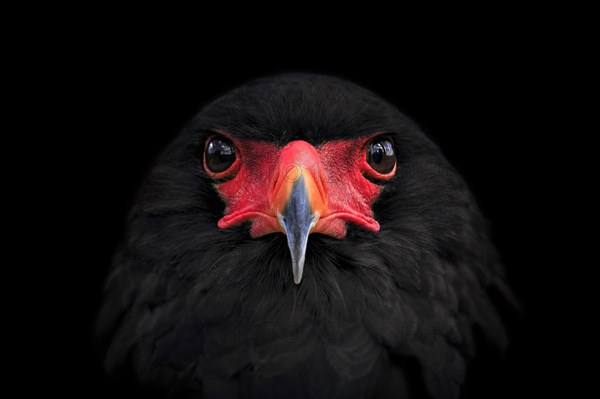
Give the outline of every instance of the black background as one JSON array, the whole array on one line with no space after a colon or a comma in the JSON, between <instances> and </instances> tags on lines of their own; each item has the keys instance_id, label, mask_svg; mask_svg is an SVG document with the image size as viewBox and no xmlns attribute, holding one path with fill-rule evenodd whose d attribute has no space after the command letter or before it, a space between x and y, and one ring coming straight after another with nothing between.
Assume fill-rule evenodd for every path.
<instances>
[{"instance_id":1,"label":"black background","mask_svg":"<svg viewBox=\"0 0 600 399\"><path fill-rule=\"evenodd\" d=\"M557 224L563 216L558 215L557 192L567 179L558 164L566 162L557 139L565 134L559 119L565 83L551 41L532 34L513 38L500 35L438 38L421 45L404 38L384 43L335 37L327 42L299 40L282 45L271 38L245 43L212 43L205 37L180 47L176 41L142 40L135 34L107 39L100 35L68 48L65 59L44 74L43 80L49 81L49 104L58 92L62 99L53 111L52 156L61 169L46 180L43 190L52 200L52 222L45 234L53 239L51 252L61 260L51 271L42 266L40 276L46 293L43 304L35 303L35 340L45 348L43 389L68 395L114 397L119 391L133 393L126 384L107 380L91 343L93 321L101 299L101 288L114 251L123 234L126 215L141 181L155 158L203 104L252 78L283 72L312 72L336 75L366 86L396 105L419 124L465 177L485 215L492 221L494 237L507 269L510 283L525 307L525 318L514 332L514 339L501 378L506 382L496 397L555 393L572 395L579 387L572 341L575 316L567 299L575 290L563 269L570 261L558 249ZM25 371L32 367L29 356L25 360ZM37 165L38 172L44 174L44 165Z\"/></svg>"}]
</instances>

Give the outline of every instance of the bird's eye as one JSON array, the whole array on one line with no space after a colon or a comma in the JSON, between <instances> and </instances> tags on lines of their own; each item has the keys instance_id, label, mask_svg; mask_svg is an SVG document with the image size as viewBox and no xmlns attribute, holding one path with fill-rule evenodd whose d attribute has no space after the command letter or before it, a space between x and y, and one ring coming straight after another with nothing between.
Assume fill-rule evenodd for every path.
<instances>
[{"instance_id":1,"label":"bird's eye","mask_svg":"<svg viewBox=\"0 0 600 399\"><path fill-rule=\"evenodd\" d=\"M218 173L223 172L230 168L236 158L236 152L234 144L228 139L221 136L210 138L205 148L204 156L205 160L205 166L208 171L214 173Z\"/></svg>"},{"instance_id":2,"label":"bird's eye","mask_svg":"<svg viewBox=\"0 0 600 399\"><path fill-rule=\"evenodd\" d=\"M393 143L389 138L383 137L379 137L371 141L367 148L367 163L377 172L381 174L388 174L392 172L396 164L396 158Z\"/></svg>"}]
</instances>

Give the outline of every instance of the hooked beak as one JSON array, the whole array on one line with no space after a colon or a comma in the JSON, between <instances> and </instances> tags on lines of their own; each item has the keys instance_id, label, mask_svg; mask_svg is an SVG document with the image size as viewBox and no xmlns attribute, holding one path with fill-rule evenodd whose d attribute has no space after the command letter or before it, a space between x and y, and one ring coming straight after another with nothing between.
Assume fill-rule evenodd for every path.
<instances>
[{"instance_id":1,"label":"hooked beak","mask_svg":"<svg viewBox=\"0 0 600 399\"><path fill-rule=\"evenodd\" d=\"M312 146L305 142L298 141L286 151L288 162L281 171L273 193L271 202L273 210L277 217L282 231L286 236L292 260L292 267L295 283L299 284L302 278L309 233L313 231L322 214L326 214L327 209L323 190L318 188L321 184L318 171L317 155Z\"/></svg>"}]
</instances>

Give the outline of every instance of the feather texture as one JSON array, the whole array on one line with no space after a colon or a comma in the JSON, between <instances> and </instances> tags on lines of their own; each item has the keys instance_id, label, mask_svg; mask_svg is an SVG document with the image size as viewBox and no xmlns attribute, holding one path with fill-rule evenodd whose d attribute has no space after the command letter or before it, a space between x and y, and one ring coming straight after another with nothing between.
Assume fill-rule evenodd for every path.
<instances>
[{"instance_id":1,"label":"feather texture","mask_svg":"<svg viewBox=\"0 0 600 399\"><path fill-rule=\"evenodd\" d=\"M409 119L376 95L351 83L329 77L310 75L286 75L258 80L223 96L203 109L166 150L149 175L130 214L127 237L115 257L113 270L107 280L105 301L97 321L98 338L106 347L105 367L111 372L129 370L139 382L185 397L282 397L291 398L412 397L457 398L480 345L492 346L502 353L508 342L497 301L514 302L506 284L499 258L489 239L486 224L464 182L433 143ZM382 231L373 234L352 225L343 241L316 234L309 236L303 284L292 284L291 260L284 235L276 234L251 240L246 226L223 230L216 227L225 207L202 168L201 151L208 130L220 129L232 135L281 145L300 138L316 146L332 139L360 137L380 131L391 134L399 155L397 176L387 182L373 209ZM504 293L493 298L490 291Z\"/></svg>"}]
</instances>

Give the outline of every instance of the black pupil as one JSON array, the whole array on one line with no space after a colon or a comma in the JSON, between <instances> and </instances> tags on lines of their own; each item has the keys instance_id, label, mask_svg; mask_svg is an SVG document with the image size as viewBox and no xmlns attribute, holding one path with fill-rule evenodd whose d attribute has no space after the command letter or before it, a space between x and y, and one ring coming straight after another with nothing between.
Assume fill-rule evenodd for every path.
<instances>
[{"instance_id":1,"label":"black pupil","mask_svg":"<svg viewBox=\"0 0 600 399\"><path fill-rule=\"evenodd\" d=\"M213 173L217 173L225 171L232 165L236 158L234 145L229 140L222 138L214 138L208 144L205 153L205 159L207 168Z\"/></svg>"},{"instance_id":2,"label":"black pupil","mask_svg":"<svg viewBox=\"0 0 600 399\"><path fill-rule=\"evenodd\" d=\"M386 139L381 139L371 143L367 153L367 161L372 168L378 172L384 174L390 173L394 168L396 161L393 145L391 141Z\"/></svg>"}]
</instances>

